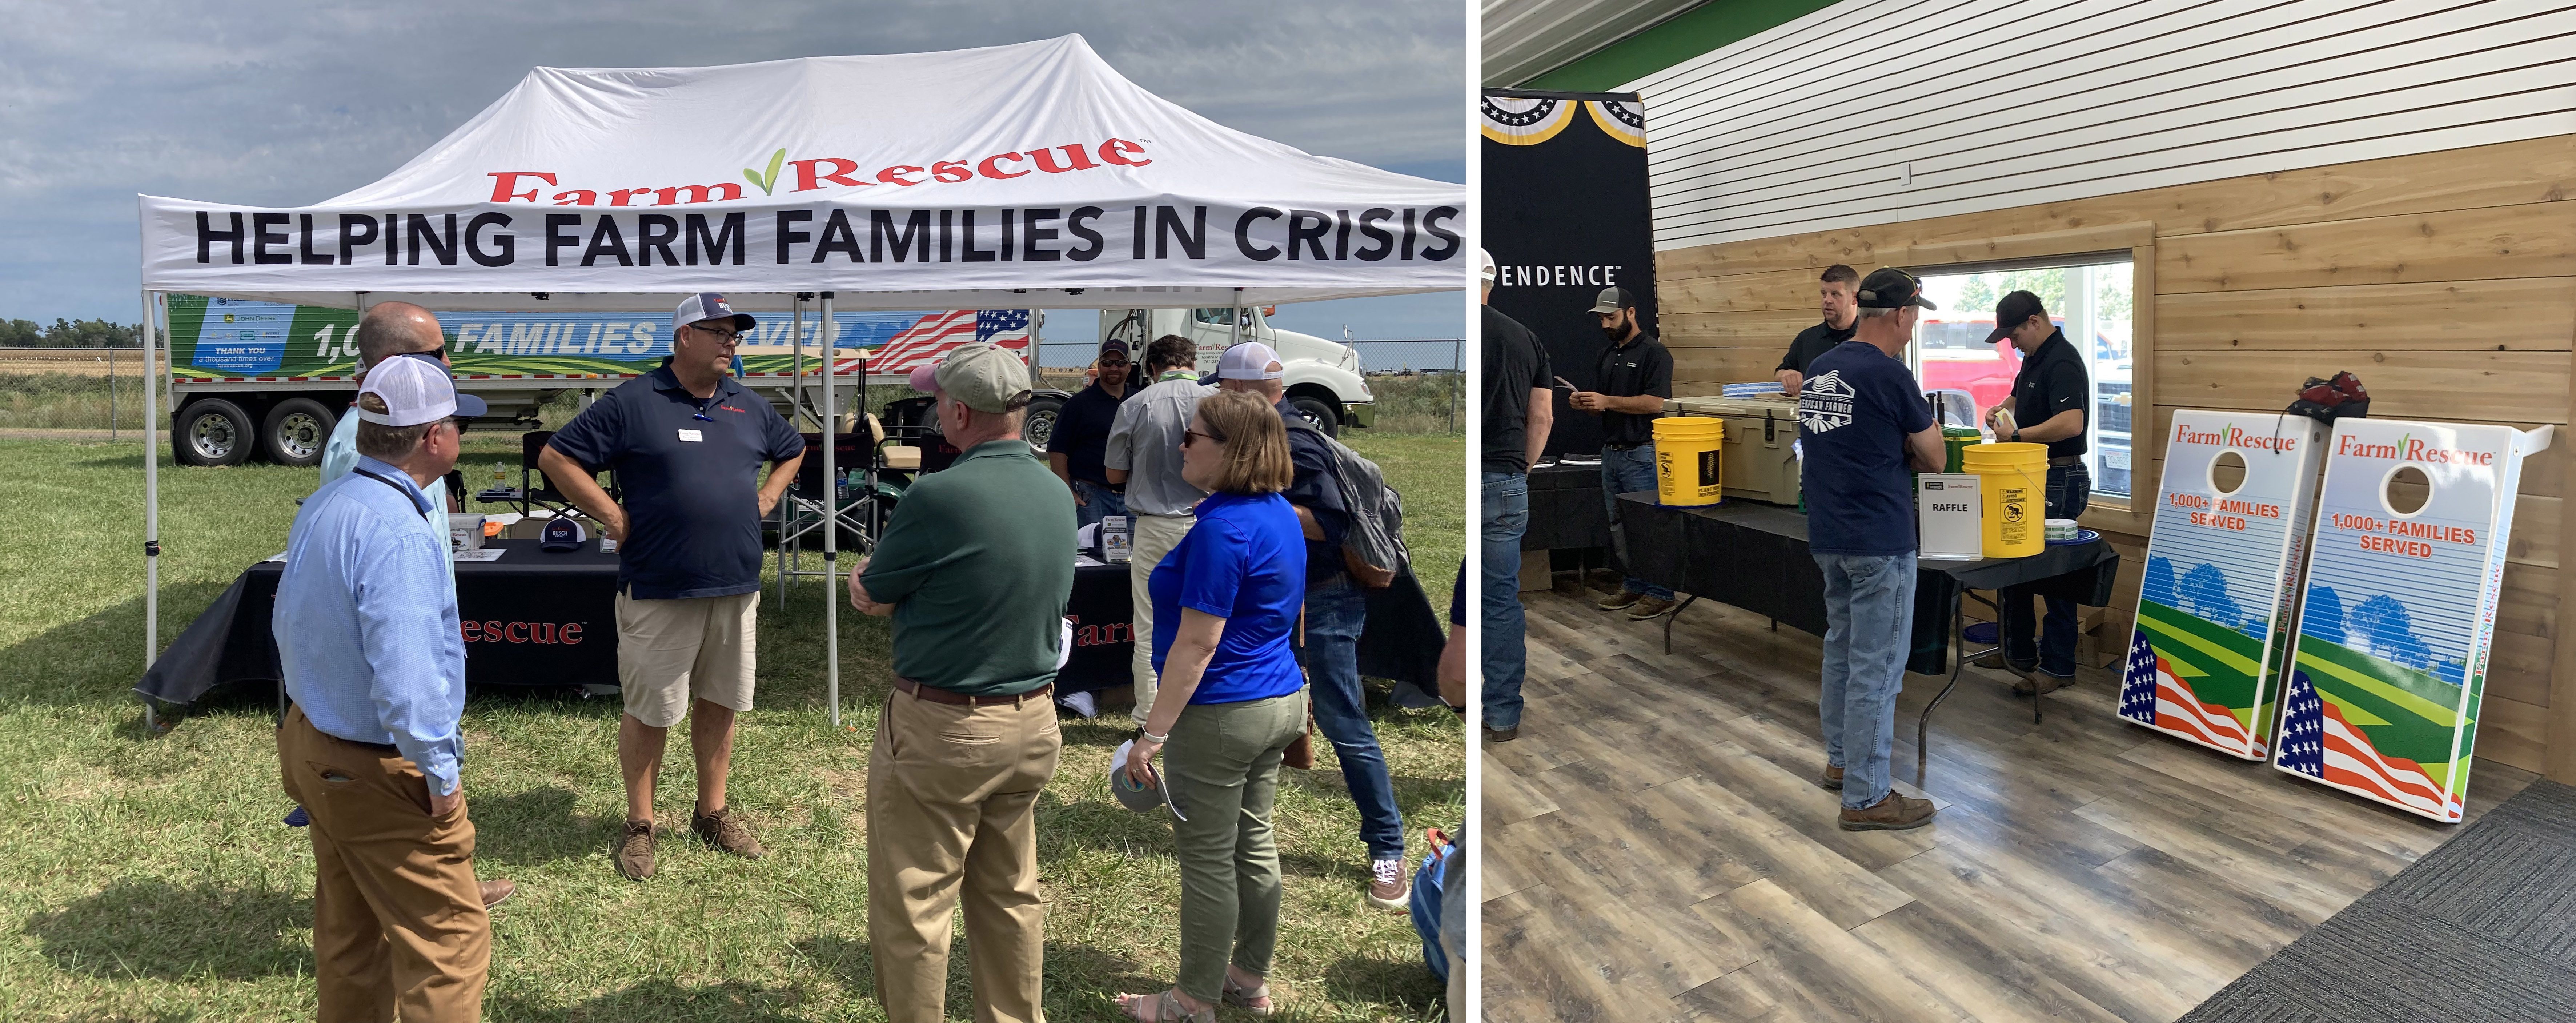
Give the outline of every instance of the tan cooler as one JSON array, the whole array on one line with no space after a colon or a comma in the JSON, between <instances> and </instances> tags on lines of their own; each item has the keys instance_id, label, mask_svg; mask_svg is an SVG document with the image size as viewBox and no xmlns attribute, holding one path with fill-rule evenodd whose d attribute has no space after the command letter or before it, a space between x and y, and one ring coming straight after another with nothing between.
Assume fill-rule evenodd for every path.
<instances>
[{"instance_id":1,"label":"tan cooler","mask_svg":"<svg viewBox=\"0 0 2576 1023\"><path fill-rule=\"evenodd\" d=\"M1727 421L1721 452L1723 493L1730 498L1742 498L1788 506L1797 506L1801 496L1799 465L1793 446L1798 436L1795 399L1785 395L1748 398L1684 397L1666 400L1666 412L1717 417Z\"/></svg>"}]
</instances>

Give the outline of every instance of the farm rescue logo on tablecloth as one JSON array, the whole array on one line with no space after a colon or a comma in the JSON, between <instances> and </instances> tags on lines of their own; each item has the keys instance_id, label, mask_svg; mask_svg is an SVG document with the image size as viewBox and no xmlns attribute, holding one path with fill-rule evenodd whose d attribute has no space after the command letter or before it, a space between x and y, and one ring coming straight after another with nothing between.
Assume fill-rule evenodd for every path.
<instances>
[{"instance_id":1,"label":"farm rescue logo on tablecloth","mask_svg":"<svg viewBox=\"0 0 2576 1023\"><path fill-rule=\"evenodd\" d=\"M753 259L778 265L826 263L970 263L1207 260L1213 243L1250 262L1411 262L1453 260L1462 248L1461 207L1450 205L1314 209L1260 205L1232 208L1164 203L1033 207L850 208L835 190L876 189L889 196L969 182L1102 173L1155 163L1148 141L1112 139L864 170L855 160L831 156L791 159L783 147L743 176L767 198L823 191L830 204L754 212L503 212L511 206L547 206L588 211L686 207L747 201L746 187L733 182L666 184L582 181L542 168L484 171L493 187L481 212L308 213L193 210L196 264L343 265L380 258L385 265L507 267L541 258L544 266L741 266Z\"/></svg>"}]
</instances>

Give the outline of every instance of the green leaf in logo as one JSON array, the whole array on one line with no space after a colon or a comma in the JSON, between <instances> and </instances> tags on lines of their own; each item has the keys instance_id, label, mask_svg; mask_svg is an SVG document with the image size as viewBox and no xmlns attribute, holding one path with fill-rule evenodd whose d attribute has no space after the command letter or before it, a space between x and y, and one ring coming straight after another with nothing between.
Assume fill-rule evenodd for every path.
<instances>
[{"instance_id":1,"label":"green leaf in logo","mask_svg":"<svg viewBox=\"0 0 2576 1023\"><path fill-rule=\"evenodd\" d=\"M746 179L763 190L764 195L771 195L784 159L785 151L782 147L774 153L770 161L765 175L748 168L742 169Z\"/></svg>"}]
</instances>

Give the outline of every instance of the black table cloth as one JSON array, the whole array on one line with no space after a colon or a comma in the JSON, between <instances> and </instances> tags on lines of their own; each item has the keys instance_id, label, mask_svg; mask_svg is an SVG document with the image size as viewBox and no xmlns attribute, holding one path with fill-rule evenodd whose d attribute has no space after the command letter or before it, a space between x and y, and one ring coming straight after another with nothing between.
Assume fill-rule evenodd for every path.
<instances>
[{"instance_id":1,"label":"black table cloth","mask_svg":"<svg viewBox=\"0 0 2576 1023\"><path fill-rule=\"evenodd\" d=\"M1602 494L1600 465L1551 465L1532 469L1528 476L1529 519L1520 548L1526 551L1611 547L1606 506Z\"/></svg>"}]
</instances>

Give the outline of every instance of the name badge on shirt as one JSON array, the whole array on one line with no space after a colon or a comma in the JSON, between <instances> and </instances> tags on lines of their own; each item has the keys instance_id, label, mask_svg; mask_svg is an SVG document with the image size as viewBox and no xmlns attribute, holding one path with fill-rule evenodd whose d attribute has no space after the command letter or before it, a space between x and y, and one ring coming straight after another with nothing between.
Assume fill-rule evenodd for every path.
<instances>
[{"instance_id":1,"label":"name badge on shirt","mask_svg":"<svg viewBox=\"0 0 2576 1023\"><path fill-rule=\"evenodd\" d=\"M703 442L701 430L683 428L677 431L679 440L686 442Z\"/></svg>"}]
</instances>

